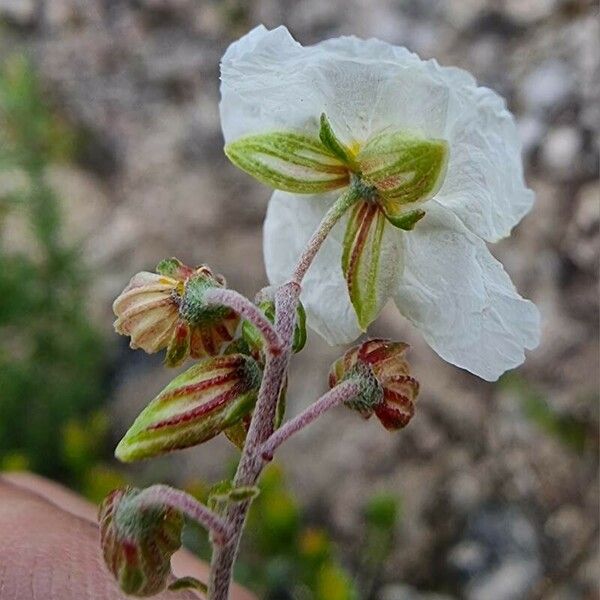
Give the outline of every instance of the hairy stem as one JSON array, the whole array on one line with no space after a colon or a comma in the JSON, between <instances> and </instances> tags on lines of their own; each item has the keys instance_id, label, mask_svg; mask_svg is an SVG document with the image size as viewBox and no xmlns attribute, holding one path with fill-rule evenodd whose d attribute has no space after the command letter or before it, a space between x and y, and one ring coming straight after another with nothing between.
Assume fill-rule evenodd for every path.
<instances>
[{"instance_id":1,"label":"hairy stem","mask_svg":"<svg viewBox=\"0 0 600 600\"><path fill-rule=\"evenodd\" d=\"M281 444L291 437L294 434L312 423L319 417L330 409L344 402L352 400L360 391L361 387L360 382L350 379L341 383L326 393L297 416L287 422L271 435L263 444L260 448L259 452L263 459L267 461L272 460L274 454Z\"/></svg>"},{"instance_id":2,"label":"hairy stem","mask_svg":"<svg viewBox=\"0 0 600 600\"><path fill-rule=\"evenodd\" d=\"M275 293L276 317L275 330L278 337L280 352L268 352L258 398L234 481L234 487L252 486L256 483L266 463L261 450L264 444L273 434L277 402L287 371L293 338L297 306L301 289L301 282L328 234L343 215L362 195L352 186L331 207L312 236L294 271L292 281L279 287ZM232 533L226 544L213 546L208 596L209 600L227 600L231 582L233 566L238 552L240 540L251 500L230 505L225 515L225 519ZM231 307L249 320L253 320L241 312L241 305L228 304L225 300L233 302L234 296L219 295L211 291L211 300ZM322 409L315 409L315 417L309 417L309 422L327 409L330 402L331 406L342 401L336 394L328 397ZM296 429L297 422L287 430L290 436ZM342 389L348 391L352 388L350 384ZM265 327L263 334L266 338L268 331Z\"/></svg>"},{"instance_id":3,"label":"hairy stem","mask_svg":"<svg viewBox=\"0 0 600 600\"><path fill-rule=\"evenodd\" d=\"M274 327L271 323L259 308L244 296L233 290L224 288L211 288L205 292L204 299L207 304L219 306L226 306L232 309L239 315L250 322L256 327L263 337L267 346L268 353L278 355L282 349L282 343L278 334Z\"/></svg>"},{"instance_id":4,"label":"hairy stem","mask_svg":"<svg viewBox=\"0 0 600 600\"><path fill-rule=\"evenodd\" d=\"M199 502L192 496L182 491L166 485L157 484L149 487L141 491L135 499L136 505L140 507L159 506L167 506L181 512L207 529L213 536L213 541L217 544L223 544L231 537L232 531L229 525L221 517Z\"/></svg>"},{"instance_id":5,"label":"hairy stem","mask_svg":"<svg viewBox=\"0 0 600 600\"><path fill-rule=\"evenodd\" d=\"M257 450L273 431L277 401L288 365L295 322L295 317L300 289L298 284L292 282L282 286L277 290L275 298L276 310L276 330L283 343L283 350L279 355L267 357L258 398L234 482L234 487L250 486L255 484L265 464ZM250 501L232 504L227 510L226 519L233 533L228 542L221 546L214 546L213 553L208 596L210 600L227 600L234 562L237 555L240 540Z\"/></svg>"},{"instance_id":6,"label":"hairy stem","mask_svg":"<svg viewBox=\"0 0 600 600\"><path fill-rule=\"evenodd\" d=\"M339 197L324 216L319 226L307 244L305 249L298 262L293 274L293 281L300 283L304 277L322 244L331 230L343 215L361 196L359 191L351 186L343 195Z\"/></svg>"}]
</instances>

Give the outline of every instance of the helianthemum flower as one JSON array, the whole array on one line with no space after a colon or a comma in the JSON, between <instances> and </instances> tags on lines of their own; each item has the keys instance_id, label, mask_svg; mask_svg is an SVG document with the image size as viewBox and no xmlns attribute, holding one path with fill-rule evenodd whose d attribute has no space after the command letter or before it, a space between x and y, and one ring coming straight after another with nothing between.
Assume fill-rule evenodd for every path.
<instances>
[{"instance_id":1,"label":"helianthemum flower","mask_svg":"<svg viewBox=\"0 0 600 600\"><path fill-rule=\"evenodd\" d=\"M237 165L274 189L265 224L264 252L268 275L274 285L289 279L306 242L334 203L348 210L329 235L304 280L302 297L310 326L332 343L350 343L374 320L388 298L392 297L401 313L420 329L428 343L445 359L490 381L524 360L524 349L538 345L539 317L535 305L519 296L502 266L489 252L485 242L505 238L531 207L533 194L524 184L516 124L501 98L460 69L440 67L436 61L423 61L405 49L374 40L363 41L352 37L329 40L304 49L282 26L270 32L261 26L230 46L222 61L221 116L228 157Z\"/></svg>"},{"instance_id":2,"label":"helianthemum flower","mask_svg":"<svg viewBox=\"0 0 600 600\"><path fill-rule=\"evenodd\" d=\"M208 288L225 286L224 279L204 265L194 269L173 258L161 261L156 269L157 273L141 272L135 275L113 304L113 310L117 318L114 324L117 333L130 336L132 348L141 348L151 354L167 348L165 362L170 366L177 366L189 356L196 359L218 354L224 343L232 340L240 319L233 310L227 307L203 306L202 293Z\"/></svg>"}]
</instances>

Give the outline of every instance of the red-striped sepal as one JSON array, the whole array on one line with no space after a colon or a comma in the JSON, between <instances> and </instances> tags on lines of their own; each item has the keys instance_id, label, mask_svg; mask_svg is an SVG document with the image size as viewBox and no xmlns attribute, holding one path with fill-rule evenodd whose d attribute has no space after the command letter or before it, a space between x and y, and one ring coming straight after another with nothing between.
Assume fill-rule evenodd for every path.
<instances>
[{"instance_id":1,"label":"red-striped sepal","mask_svg":"<svg viewBox=\"0 0 600 600\"><path fill-rule=\"evenodd\" d=\"M99 510L99 519L102 551L105 563L125 593L141 597L153 596L166 588L170 574L170 557L181 545L181 535L183 524L183 517L180 512L172 508L155 506L139 506L135 499L141 490L133 488L116 489L106 497Z\"/></svg>"},{"instance_id":2,"label":"red-striped sepal","mask_svg":"<svg viewBox=\"0 0 600 600\"><path fill-rule=\"evenodd\" d=\"M342 268L351 301L356 313L360 327L364 331L377 316L393 291L401 269L401 257L394 241L386 232L386 218L378 204L372 201L361 201L356 204L351 211L346 228L343 245Z\"/></svg>"},{"instance_id":3,"label":"red-striped sepal","mask_svg":"<svg viewBox=\"0 0 600 600\"><path fill-rule=\"evenodd\" d=\"M232 354L205 359L174 379L142 412L116 448L115 455L120 461L129 462L161 455L174 450L191 447L207 441L240 421L249 414L255 404L263 372L254 359L243 354Z\"/></svg>"},{"instance_id":4,"label":"red-striped sepal","mask_svg":"<svg viewBox=\"0 0 600 600\"><path fill-rule=\"evenodd\" d=\"M410 374L410 369L405 357L409 346L404 343L381 339L372 339L350 349L332 365L329 376L329 386L333 387L345 379L356 377L365 379L365 393L371 392L371 396L362 398L360 404L353 406L368 418L374 413L387 430L396 430L406 426L414 414L416 400L419 390L419 383ZM378 383L378 387L372 386L371 377Z\"/></svg>"}]
</instances>

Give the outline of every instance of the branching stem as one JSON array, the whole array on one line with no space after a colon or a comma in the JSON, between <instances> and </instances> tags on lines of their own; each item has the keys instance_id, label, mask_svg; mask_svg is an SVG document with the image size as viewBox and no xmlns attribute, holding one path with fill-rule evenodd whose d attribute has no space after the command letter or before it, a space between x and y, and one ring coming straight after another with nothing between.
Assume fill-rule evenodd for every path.
<instances>
[{"instance_id":1,"label":"branching stem","mask_svg":"<svg viewBox=\"0 0 600 600\"><path fill-rule=\"evenodd\" d=\"M234 290L223 288L211 288L205 292L204 299L207 304L218 306L226 306L232 309L239 315L253 324L262 335L270 354L276 355L280 353L282 349L282 342L274 327L268 319L259 308L244 296Z\"/></svg>"},{"instance_id":2,"label":"branching stem","mask_svg":"<svg viewBox=\"0 0 600 600\"><path fill-rule=\"evenodd\" d=\"M304 414L293 419L281 429L282 434L273 434L277 402L287 372L302 281L316 255L330 231L344 214L361 196L353 185L332 205L308 243L296 266L291 281L279 287L275 293L276 322L274 332L271 325L258 309L242 296L229 290L211 290L207 297L208 301L229 306L253 323L262 333L272 351L266 353L266 359L260 391L233 484L235 488L255 485L266 463L263 457L266 440L273 442L265 447L272 453L288 437L311 422L328 409L356 394L355 381L342 384L327 394ZM224 519L232 534L223 545L215 544L213 550L208 595L209 600L228 600L233 568L238 551L240 540L251 500L229 504Z\"/></svg>"}]
</instances>

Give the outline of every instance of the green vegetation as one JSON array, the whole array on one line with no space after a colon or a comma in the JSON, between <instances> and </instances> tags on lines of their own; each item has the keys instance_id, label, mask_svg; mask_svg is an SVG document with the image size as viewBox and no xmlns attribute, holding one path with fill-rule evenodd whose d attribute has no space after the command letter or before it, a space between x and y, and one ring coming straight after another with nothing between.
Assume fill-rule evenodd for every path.
<instances>
[{"instance_id":1,"label":"green vegetation","mask_svg":"<svg viewBox=\"0 0 600 600\"><path fill-rule=\"evenodd\" d=\"M11 469L27 468L73 485L99 498L103 481L112 487L116 477L96 463L109 452L102 443L109 425L98 409L103 398L104 354L100 338L86 317L86 280L77 247L64 242L59 200L47 180L47 168L54 162L70 160L75 149L75 135L47 106L35 75L24 58L14 57L0 68L0 337L0 468ZM28 251L12 250L7 236L15 222L23 223Z\"/></svg>"},{"instance_id":2,"label":"green vegetation","mask_svg":"<svg viewBox=\"0 0 600 600\"><path fill-rule=\"evenodd\" d=\"M394 530L399 518L398 500L389 494L377 494L370 499L364 511L365 532L360 554L356 558L357 568L347 569L341 564L335 544L326 530L311 523L286 485L283 470L276 464L272 464L264 470L259 486L260 492L251 507L240 559L236 567L236 579L266 600L354 600L370 597L392 548ZM191 523L184 537L185 544L205 560L210 559L210 546L204 532ZM197 483L186 488L204 502L211 493L207 486Z\"/></svg>"},{"instance_id":3,"label":"green vegetation","mask_svg":"<svg viewBox=\"0 0 600 600\"><path fill-rule=\"evenodd\" d=\"M104 397L105 353L99 336L86 316L87 277L77 245L64 242L59 198L48 183L47 172L50 165L74 159L78 144L77 136L48 107L35 75L26 61L16 57L0 68L0 339L0 470L29 469L65 483L97 502L109 491L125 484L123 476L103 462L111 455L108 417L100 410ZM389 553L398 510L395 498L383 495L372 498L365 510L365 545L358 559L358 574L354 579L338 560L338 553L326 529L310 524L286 485L281 469L271 464L260 482L260 493L250 510L248 529L236 578L267 600L353 600L366 597ZM190 524L184 542L207 560L210 548L205 532ZM28 251L16 251L9 241L10 227L17 221L25 224ZM206 502L209 487L199 484L188 490Z\"/></svg>"},{"instance_id":4,"label":"green vegetation","mask_svg":"<svg viewBox=\"0 0 600 600\"><path fill-rule=\"evenodd\" d=\"M515 374L503 376L501 384L504 388L513 392L519 397L523 415L548 435L556 439L566 447L578 453L582 453L593 441L596 436L594 428L584 421L569 414L562 414L550 405L539 391L533 388L527 381Z\"/></svg>"}]
</instances>

